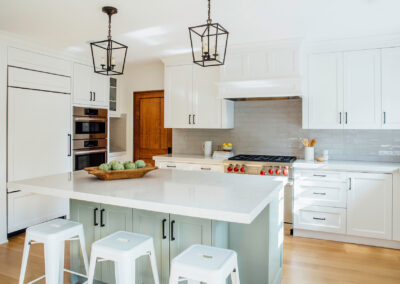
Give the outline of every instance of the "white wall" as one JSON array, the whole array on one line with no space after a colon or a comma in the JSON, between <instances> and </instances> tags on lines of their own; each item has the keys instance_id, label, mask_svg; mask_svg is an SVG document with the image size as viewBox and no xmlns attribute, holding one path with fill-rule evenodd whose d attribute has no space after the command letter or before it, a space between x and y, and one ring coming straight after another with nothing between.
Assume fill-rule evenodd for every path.
<instances>
[{"instance_id":1,"label":"white wall","mask_svg":"<svg viewBox=\"0 0 400 284\"><path fill-rule=\"evenodd\" d=\"M164 64L160 61L153 61L155 62L141 63L135 63L127 64L126 69L123 76L117 78L117 92L119 111L127 114L127 133L126 137L127 141L127 151L126 156L117 158L121 160L132 160L133 158L133 93L139 91L160 90L164 90Z\"/></svg>"}]
</instances>

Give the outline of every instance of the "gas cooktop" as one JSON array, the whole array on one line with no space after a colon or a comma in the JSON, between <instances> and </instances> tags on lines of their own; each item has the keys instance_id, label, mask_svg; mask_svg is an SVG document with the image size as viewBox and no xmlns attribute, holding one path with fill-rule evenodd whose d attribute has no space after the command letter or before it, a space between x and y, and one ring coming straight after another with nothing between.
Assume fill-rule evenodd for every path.
<instances>
[{"instance_id":1,"label":"gas cooktop","mask_svg":"<svg viewBox=\"0 0 400 284\"><path fill-rule=\"evenodd\" d=\"M296 157L292 156L282 156L262 155L249 155L242 154L231 157L227 160L240 161L263 162L287 163L292 163L296 161Z\"/></svg>"}]
</instances>

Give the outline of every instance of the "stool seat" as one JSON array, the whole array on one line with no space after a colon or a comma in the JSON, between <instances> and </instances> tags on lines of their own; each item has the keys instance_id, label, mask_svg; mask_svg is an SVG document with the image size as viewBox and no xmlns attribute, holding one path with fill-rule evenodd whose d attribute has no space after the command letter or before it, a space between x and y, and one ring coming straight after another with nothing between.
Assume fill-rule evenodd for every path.
<instances>
[{"instance_id":1,"label":"stool seat","mask_svg":"<svg viewBox=\"0 0 400 284\"><path fill-rule=\"evenodd\" d=\"M110 254L112 258L122 254L130 254L134 253L139 250L144 246L152 242L152 238L148 236L140 234L121 231L119 231L108 236L93 243L92 248L99 252L103 254L103 258L105 253Z\"/></svg>"},{"instance_id":2,"label":"stool seat","mask_svg":"<svg viewBox=\"0 0 400 284\"><path fill-rule=\"evenodd\" d=\"M172 260L171 267L171 271L170 284L178 283L180 277L184 279L204 282L218 284L226 283L226 279L230 274L232 278L232 283L239 283L238 269L237 264L237 256L236 252L232 250L200 245L192 245Z\"/></svg>"},{"instance_id":3,"label":"stool seat","mask_svg":"<svg viewBox=\"0 0 400 284\"><path fill-rule=\"evenodd\" d=\"M64 219L55 219L50 221L43 223L27 228L26 232L29 233L30 237L37 242L44 242L51 239L57 239L61 241L77 235L76 231L80 228L83 228L83 225L77 222L72 221Z\"/></svg>"},{"instance_id":4,"label":"stool seat","mask_svg":"<svg viewBox=\"0 0 400 284\"><path fill-rule=\"evenodd\" d=\"M131 284L135 282L135 261L140 257L145 255L149 256L155 284L159 284L159 277L157 269L154 245L152 237L146 235L122 231L118 231L108 236L93 243L92 246L88 280L88 284L92 284L94 280L94 275L96 263L99 261L111 261L115 262L115 276L117 284Z\"/></svg>"}]
</instances>

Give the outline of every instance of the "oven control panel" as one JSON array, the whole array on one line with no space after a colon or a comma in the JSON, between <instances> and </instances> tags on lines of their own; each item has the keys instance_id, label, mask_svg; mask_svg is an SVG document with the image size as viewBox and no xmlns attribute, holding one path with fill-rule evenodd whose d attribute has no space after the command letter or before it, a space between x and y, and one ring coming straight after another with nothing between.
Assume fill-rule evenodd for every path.
<instances>
[{"instance_id":1,"label":"oven control panel","mask_svg":"<svg viewBox=\"0 0 400 284\"><path fill-rule=\"evenodd\" d=\"M251 164L235 163L231 163L229 164L225 164L224 168L224 172L226 173L243 174L264 175L269 176L288 176L289 174L289 166L287 165L267 165Z\"/></svg>"}]
</instances>

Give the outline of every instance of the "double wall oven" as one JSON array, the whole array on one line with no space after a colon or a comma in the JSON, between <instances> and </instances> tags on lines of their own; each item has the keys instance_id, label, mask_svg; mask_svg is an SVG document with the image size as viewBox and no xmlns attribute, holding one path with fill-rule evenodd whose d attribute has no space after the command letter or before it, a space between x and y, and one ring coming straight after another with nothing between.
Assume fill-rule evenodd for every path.
<instances>
[{"instance_id":1,"label":"double wall oven","mask_svg":"<svg viewBox=\"0 0 400 284\"><path fill-rule=\"evenodd\" d=\"M107 161L108 114L107 109L101 109L78 107L74 107L73 114L73 121L74 135L73 139L74 159L74 170L80 170L86 167L96 166Z\"/></svg>"}]
</instances>

